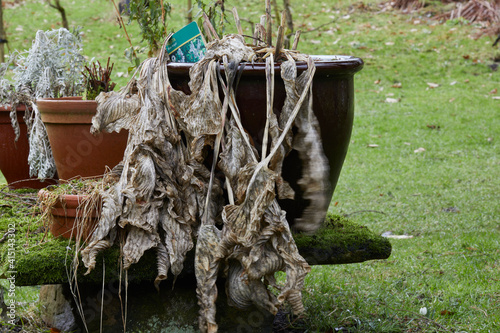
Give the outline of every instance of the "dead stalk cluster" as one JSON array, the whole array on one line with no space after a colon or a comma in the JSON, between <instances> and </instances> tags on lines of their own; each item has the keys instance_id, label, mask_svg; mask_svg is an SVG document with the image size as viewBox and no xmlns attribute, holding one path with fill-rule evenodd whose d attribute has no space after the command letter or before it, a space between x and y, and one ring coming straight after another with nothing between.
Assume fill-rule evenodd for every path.
<instances>
[{"instance_id":1,"label":"dead stalk cluster","mask_svg":"<svg viewBox=\"0 0 500 333\"><path fill-rule=\"evenodd\" d=\"M190 95L173 88L167 70L168 57L163 50L159 56L144 61L128 85L118 92L101 93L97 98L98 110L93 120L92 132L128 130L130 134L123 160L112 172L116 180L107 188L101 189L102 207L100 221L90 240L81 252L83 261L89 272L95 267L97 253L121 241L123 264L125 270L138 261L147 250L156 248L158 273L155 285L166 279L169 271L175 276L181 273L187 252L195 248L195 267L198 301L200 307L199 324L201 332L217 332L215 303L217 295L216 279L221 275L226 277L229 303L240 308L254 304L275 314L284 302L288 302L295 314L303 313L301 290L310 267L298 252L289 225L277 199L294 199L295 192L281 176L284 159L292 149L297 150L303 165L303 176L298 183L310 204L302 217L296 219L294 227L310 234L320 226L329 203L323 194L328 186L328 164L323 152L318 123L312 108L312 82L316 67L309 56L283 48L283 23L279 30L276 47L271 46L270 5L264 20L255 26L254 45L246 44L238 23L239 35L228 35L220 39L206 20L205 27L212 35L205 57L190 68ZM243 125L235 96L241 73L246 64L260 61L266 63L267 109L262 150L258 151ZM275 63L278 58L287 96L279 117L273 111ZM283 284L276 283L274 274L279 271L287 273ZM298 75L296 61L305 61L309 68ZM267 286L274 286L279 293L273 294ZM293 45L296 49L298 34ZM239 16L233 11L237 22Z\"/></svg>"}]
</instances>

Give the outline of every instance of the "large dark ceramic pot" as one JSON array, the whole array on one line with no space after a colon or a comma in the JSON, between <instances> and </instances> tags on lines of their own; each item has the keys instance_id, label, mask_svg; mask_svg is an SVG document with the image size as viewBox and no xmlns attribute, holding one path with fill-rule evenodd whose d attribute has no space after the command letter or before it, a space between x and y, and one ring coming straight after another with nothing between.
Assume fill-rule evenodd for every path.
<instances>
[{"instance_id":1,"label":"large dark ceramic pot","mask_svg":"<svg viewBox=\"0 0 500 333\"><path fill-rule=\"evenodd\" d=\"M312 56L316 66L316 71L313 82L313 109L319 121L324 152L329 162L330 172L329 176L330 188L325 191L324 197L331 198L339 177L340 173L347 151L352 129L354 109L354 74L362 69L364 63L361 59L349 56ZM265 63L247 64L243 73L236 92L236 102L240 110L243 125L252 137L257 149L261 147L266 118L266 90ZM297 182L301 177L302 168L300 160L296 152L292 151L284 161L283 176L297 193L294 201L286 200L279 203L287 212L288 221L293 224L294 217L299 217L308 203L302 198L302 194ZM193 64L179 63L170 63L168 67L169 77L174 88L189 93L188 83L189 79L188 73ZM283 82L280 75L280 64L275 64L275 83L274 112L279 115L286 96ZM307 68L306 63L298 63L298 75Z\"/></svg>"},{"instance_id":2,"label":"large dark ceramic pot","mask_svg":"<svg viewBox=\"0 0 500 333\"><path fill-rule=\"evenodd\" d=\"M30 188L39 189L56 183L56 180L51 180L41 181L35 177L30 177L29 172L28 158L29 152L29 145L27 135L27 127L24 121L25 105L19 105L16 110L20 131L20 135L17 143L15 140L15 134L11 124L10 113L12 108L8 107L0 107L0 169L11 189Z\"/></svg>"},{"instance_id":3,"label":"large dark ceramic pot","mask_svg":"<svg viewBox=\"0 0 500 333\"><path fill-rule=\"evenodd\" d=\"M46 128L53 154L59 178L65 180L77 177L100 177L106 172L106 168L112 168L122 160L128 137L128 131L123 130L119 133L100 133L94 137L90 132L92 117L96 114L97 104L94 100L84 100L80 97L66 97L64 98L50 98L37 100L37 105Z\"/></svg>"}]
</instances>

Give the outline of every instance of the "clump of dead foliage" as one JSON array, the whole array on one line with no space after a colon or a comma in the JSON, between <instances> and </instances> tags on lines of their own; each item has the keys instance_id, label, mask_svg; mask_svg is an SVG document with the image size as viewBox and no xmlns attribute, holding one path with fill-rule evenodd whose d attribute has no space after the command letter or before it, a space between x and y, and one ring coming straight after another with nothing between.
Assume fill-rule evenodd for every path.
<instances>
[{"instance_id":1,"label":"clump of dead foliage","mask_svg":"<svg viewBox=\"0 0 500 333\"><path fill-rule=\"evenodd\" d=\"M292 149L297 150L303 165L303 176L298 183L310 204L301 218L296 219L294 227L310 234L322 224L330 199L323 196L329 186L328 177L329 169L320 138L319 125L312 108L312 82L316 67L310 57L295 51L300 33L296 37L291 50L284 49L284 19L278 31L276 46L272 46L270 24L264 20L256 26L252 44L247 44L241 34L229 35L219 38L206 19L205 26L211 37L205 57L191 67L189 87L192 93L188 94L173 88L167 71L168 57L164 50L156 57L144 61L128 85L118 92L101 93L97 98L98 108L91 132L129 130L129 139L123 160L112 172L117 181L98 191L102 202L101 217L94 233L81 253L84 264L90 272L95 266L97 253L117 243L121 243L124 272L150 249L156 249L158 274L155 283L156 288L171 272L175 277L182 271L187 252L195 248L195 268L198 300L200 308L199 327L202 332L217 332L215 303L217 296L216 280L222 273L227 279L228 302L241 309L254 304L275 314L286 301L297 315L304 311L301 292L310 267L298 252L285 214L276 199L294 199L294 191L281 175L284 159ZM262 150L257 150L243 125L235 96L241 73L247 64L260 61L266 64L267 107ZM275 64L278 60L286 91L286 100L278 117L273 111ZM280 270L287 274L284 285L277 285L273 275ZM296 65L298 61L307 63L308 69L298 75ZM268 285L279 291L277 296L270 292ZM268 3L266 20L270 20L270 1Z\"/></svg>"},{"instance_id":2,"label":"clump of dead foliage","mask_svg":"<svg viewBox=\"0 0 500 333\"><path fill-rule=\"evenodd\" d=\"M500 22L500 2L488 0L471 0L464 2L455 2L455 8L448 12L442 14L435 17L435 19L441 20L462 19L466 20L471 23L476 22L481 22L493 25Z\"/></svg>"}]
</instances>

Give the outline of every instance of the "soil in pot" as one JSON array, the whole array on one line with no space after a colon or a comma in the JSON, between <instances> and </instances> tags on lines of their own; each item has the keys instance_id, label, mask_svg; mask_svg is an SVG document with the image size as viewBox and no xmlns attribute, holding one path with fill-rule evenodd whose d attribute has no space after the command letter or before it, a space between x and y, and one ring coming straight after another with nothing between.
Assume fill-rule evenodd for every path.
<instances>
[{"instance_id":1,"label":"soil in pot","mask_svg":"<svg viewBox=\"0 0 500 333\"><path fill-rule=\"evenodd\" d=\"M25 105L20 105L17 109L17 118L19 123L20 135L17 143L15 140L15 133L12 127L10 117L10 107L0 107L0 169L7 181L10 189L16 189L27 188L40 189L53 184L57 183L57 179L49 179L42 181L34 177L30 177L29 172L28 158L29 152L29 145L27 135L27 128L24 119L24 115Z\"/></svg>"},{"instance_id":2,"label":"soil in pot","mask_svg":"<svg viewBox=\"0 0 500 333\"><path fill-rule=\"evenodd\" d=\"M77 177L100 177L106 172L107 168L111 169L122 160L128 137L128 132L123 130L119 133L101 133L94 137L90 132L91 122L96 112L97 104L94 100L83 100L79 96L54 99L41 99L37 101L42 120L46 127L56 166L60 179L68 180Z\"/></svg>"}]
</instances>

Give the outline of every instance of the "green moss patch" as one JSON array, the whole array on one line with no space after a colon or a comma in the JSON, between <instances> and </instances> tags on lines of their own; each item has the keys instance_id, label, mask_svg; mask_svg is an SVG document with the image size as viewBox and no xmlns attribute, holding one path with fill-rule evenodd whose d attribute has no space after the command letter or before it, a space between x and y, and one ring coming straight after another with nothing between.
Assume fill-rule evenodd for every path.
<instances>
[{"instance_id":1,"label":"green moss patch","mask_svg":"<svg viewBox=\"0 0 500 333\"><path fill-rule=\"evenodd\" d=\"M0 202L0 238L8 231L9 225L15 225L15 264L16 286L67 283L70 276L74 275L71 263L75 252L75 242L62 239L56 239L47 231L48 227L35 204L36 191L10 191L4 190ZM354 263L368 260L388 258L391 252L391 246L388 240L375 234L365 227L338 216L327 216L324 226L311 236L300 234L293 236L301 254L310 265L324 265ZM101 283L103 278L107 281L119 280L120 274L120 251L117 245L99 254L95 269L88 275L84 275L86 269L80 261L76 276L79 283ZM155 251L148 251L138 264L133 265L128 272L128 280L135 283L154 280L157 273ZM8 241L3 241L0 245L0 274L4 277L10 276ZM183 275L194 275L193 263L194 250L188 252Z\"/></svg>"},{"instance_id":2,"label":"green moss patch","mask_svg":"<svg viewBox=\"0 0 500 333\"><path fill-rule=\"evenodd\" d=\"M324 265L354 263L377 259L387 259L391 253L391 244L387 239L375 234L366 227L353 223L345 218L333 215L328 215L324 224L314 235L310 236L302 234L296 234L294 237L300 253L310 265Z\"/></svg>"}]
</instances>

